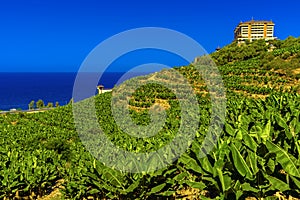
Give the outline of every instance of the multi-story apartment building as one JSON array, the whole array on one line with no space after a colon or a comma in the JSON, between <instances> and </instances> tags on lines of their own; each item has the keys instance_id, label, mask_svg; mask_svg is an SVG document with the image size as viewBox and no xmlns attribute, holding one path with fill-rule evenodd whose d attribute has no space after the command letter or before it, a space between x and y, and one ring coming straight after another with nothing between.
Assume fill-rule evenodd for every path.
<instances>
[{"instance_id":1,"label":"multi-story apartment building","mask_svg":"<svg viewBox=\"0 0 300 200\"><path fill-rule=\"evenodd\" d=\"M271 21L260 21L253 20L246 22L242 22L235 28L234 33L234 38L239 44L244 42L247 40L251 42L251 41L261 39L269 40L273 40L277 38L275 37L274 36L274 26L275 24Z\"/></svg>"}]
</instances>

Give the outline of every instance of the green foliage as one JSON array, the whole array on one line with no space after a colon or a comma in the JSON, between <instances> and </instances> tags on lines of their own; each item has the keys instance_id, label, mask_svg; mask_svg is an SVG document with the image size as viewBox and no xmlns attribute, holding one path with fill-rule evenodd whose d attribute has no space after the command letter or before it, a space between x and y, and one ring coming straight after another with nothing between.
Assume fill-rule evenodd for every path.
<instances>
[{"instance_id":1,"label":"green foliage","mask_svg":"<svg viewBox=\"0 0 300 200\"><path fill-rule=\"evenodd\" d=\"M28 109L30 110L35 108L35 101L33 99L28 105Z\"/></svg>"},{"instance_id":2,"label":"green foliage","mask_svg":"<svg viewBox=\"0 0 300 200\"><path fill-rule=\"evenodd\" d=\"M39 109L44 107L45 105L43 100L39 99L36 103L36 107Z\"/></svg>"},{"instance_id":3,"label":"green foliage","mask_svg":"<svg viewBox=\"0 0 300 200\"><path fill-rule=\"evenodd\" d=\"M240 65L246 61L249 61L255 59L259 59L259 63L257 63L257 67L268 70L274 69L276 70L280 70L286 75L294 77L299 77L299 75L292 74L291 70L299 68L300 60L299 56L300 54L300 38L289 37L285 40L274 40L267 43L263 40L259 40L255 41L238 46L236 42L233 43L224 47L219 51L212 53L211 56L214 60L218 66ZM273 46L275 49L269 52L268 50L272 49Z\"/></svg>"},{"instance_id":4,"label":"green foliage","mask_svg":"<svg viewBox=\"0 0 300 200\"><path fill-rule=\"evenodd\" d=\"M48 108L52 108L53 107L53 103L52 102L48 102L47 106Z\"/></svg>"},{"instance_id":5,"label":"green foliage","mask_svg":"<svg viewBox=\"0 0 300 200\"><path fill-rule=\"evenodd\" d=\"M62 107L42 113L19 115L19 114L0 116L1 124L1 157L0 164L1 184L0 193L1 197L30 196L34 191L35 197L49 194L59 180L64 180L64 188L63 193L66 198L79 199L90 197L96 198L136 198L141 199L171 196L184 187L190 187L204 191L208 191L209 197L235 198L251 196L262 198L272 195L279 191L286 195L300 191L299 135L300 129L299 117L300 95L286 94L284 95L273 95L263 101L244 98L229 97L228 106L228 112L223 134L214 150L205 157L200 157L201 145L206 128L210 121L203 120L199 129L199 133L188 152L182 155L177 162L164 169L148 174L134 174L122 173L109 168L94 159L83 147L75 131L71 113L72 105ZM111 115L109 107L104 104L109 102L110 94L106 93L96 97L97 101L102 102L103 107L98 112L107 120ZM120 133L116 132L113 141L119 146L128 143L129 138L117 137ZM162 139L160 142L149 145L148 149L155 148L156 144L164 143ZM207 119L209 112L202 110L203 119ZM206 103L199 105L203 108L207 107ZM104 126L104 130L110 130L109 126ZM10 124L17 119L17 125ZM133 117L140 118L138 114ZM139 140L135 145L139 146ZM200 199L201 193L197 194Z\"/></svg>"},{"instance_id":6,"label":"green foliage","mask_svg":"<svg viewBox=\"0 0 300 200\"><path fill-rule=\"evenodd\" d=\"M277 69L289 71L296 68L299 58L299 39L289 38L285 41L269 41L277 49L268 53L268 47L264 41L258 41L239 47L233 44L212 55L223 66L219 67L227 92L227 110L226 121L221 136L211 152L202 157L204 150L202 144L210 124L211 100L204 80L192 65L175 69L186 78L196 91L200 110L200 116L191 116L199 121L199 127L190 148L174 163L158 171L146 173L124 173L110 168L95 159L82 144L75 128L72 110L73 102L65 106L59 107L45 112L30 114L24 113L6 114L0 115L0 199L36 199L50 194L58 186L66 199L159 199L185 198L179 191L194 189L194 199L243 199L250 197L272 199L277 192L284 196L300 196L300 137L300 97L295 86L287 90L284 85L294 83L295 79L286 72L276 72ZM159 102L163 102L166 109L166 120L162 129L154 137L142 138L132 137L120 129L114 120L111 108L111 92L98 95L94 98L98 122L109 140L119 148L136 153L154 151L169 143L176 135L181 123L181 110L179 102L171 90L158 84L151 83L138 87L129 100L129 110L130 116L135 124L145 126L151 123L150 108ZM266 99L254 98L237 93L238 91L254 94L266 95ZM84 102L80 102L82 113L86 108ZM34 109L34 101L29 104L30 109ZM43 107L41 100L36 106ZM90 129L90 133L96 133L96 130ZM139 165L137 161L128 164ZM209 62L204 57L201 62ZM216 93L221 92L215 88Z\"/></svg>"},{"instance_id":7,"label":"green foliage","mask_svg":"<svg viewBox=\"0 0 300 200\"><path fill-rule=\"evenodd\" d=\"M265 41L263 40L257 40L250 43L240 45L239 47L236 42L233 43L227 46L226 46L219 51L212 53L211 56L215 61L217 65L224 65L230 63L234 63L234 62L247 60L258 56L263 53L267 52L268 47L267 46Z\"/></svg>"}]
</instances>

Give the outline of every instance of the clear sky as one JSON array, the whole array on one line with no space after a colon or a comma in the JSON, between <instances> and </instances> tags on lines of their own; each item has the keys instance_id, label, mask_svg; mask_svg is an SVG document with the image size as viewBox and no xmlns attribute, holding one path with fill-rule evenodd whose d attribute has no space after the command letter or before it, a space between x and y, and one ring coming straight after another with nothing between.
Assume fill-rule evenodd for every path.
<instances>
[{"instance_id":1,"label":"clear sky","mask_svg":"<svg viewBox=\"0 0 300 200\"><path fill-rule=\"evenodd\" d=\"M275 23L275 34L279 39L284 39L290 35L299 37L300 33L300 4L300 0L278 1L264 1L260 0L244 1L215 0L210 1L192 0L138 0L62 0L1 0L0 5L0 71L5 72L9 71L16 72L40 72L63 71L77 71L87 54L102 41L115 34L129 29L141 27L161 27L173 29L181 32L191 37L200 43L208 52L212 52L218 45L223 46L233 41L233 30L240 21L247 21L252 19L271 20Z\"/></svg>"}]
</instances>

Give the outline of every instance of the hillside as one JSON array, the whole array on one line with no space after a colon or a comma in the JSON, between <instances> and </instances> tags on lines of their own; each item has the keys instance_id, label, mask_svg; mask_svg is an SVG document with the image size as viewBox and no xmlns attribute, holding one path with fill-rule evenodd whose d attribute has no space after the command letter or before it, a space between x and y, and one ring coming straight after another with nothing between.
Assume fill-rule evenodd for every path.
<instances>
[{"instance_id":1,"label":"hillside","mask_svg":"<svg viewBox=\"0 0 300 200\"><path fill-rule=\"evenodd\" d=\"M215 52L211 55L217 64L224 77L225 82L227 82L230 89L237 91L241 91L252 94L252 93L263 94L269 94L276 91L299 92L300 66L300 39L290 37L283 41L277 40L271 41L267 44L265 41L261 40L238 47L236 43L231 44L225 47L218 52ZM251 86L258 87L256 91L249 91ZM238 85L236 89L232 87L232 84Z\"/></svg>"},{"instance_id":2,"label":"hillside","mask_svg":"<svg viewBox=\"0 0 300 200\"><path fill-rule=\"evenodd\" d=\"M277 199L300 198L300 135L300 39L290 37L283 41L272 41L268 45L263 41L258 41L239 47L233 43L210 55L218 65L226 90L227 106L225 123L218 141L213 150L207 156L201 157L205 149L201 146L211 122L212 105L206 84L193 65L174 68L188 80L195 90L200 114L196 115L192 112L187 112L180 105L180 99L167 87L152 83L137 88L129 101L129 115L136 125L146 126L151 124L150 112L157 114L161 113L161 107L165 108L166 118L162 128L154 136L142 138L133 137L119 127L114 117L121 117L121 123L127 124L123 112L111 108L112 93L105 93L75 104L71 104L45 112L29 114L23 113L0 115L0 198L7 199L151 199L181 198L196 199L237 199L256 198ZM80 139L91 138L85 141L97 149L97 144L93 138L99 137L99 130L89 124L88 106L95 102L97 119L106 137L119 148L134 153L152 152L161 149L175 139L183 121L187 127L189 122L183 120L185 112L187 119L196 119L198 126L191 146L174 163L154 172L132 173L122 172L113 169L96 160L88 151ZM150 169L158 163L163 163L171 155L178 153L181 149L176 149L151 160ZM166 70L157 74L152 74L138 79L157 77L167 84L173 74ZM131 166L135 169L143 168L137 160L128 161L124 159L114 168ZM83 113L80 127L74 123L73 108L77 107L79 113ZM114 151L103 148L99 154L115 159ZM78 135L76 128L87 131ZM216 124L221 123L219 118L213 118ZM162 105L155 108L151 111L151 105ZM147 133L146 129L141 129L140 134ZM117 102L125 101L121 95ZM127 84L134 84L133 80L128 80ZM215 131L218 126L214 126L212 130ZM149 127L156 130L157 126ZM177 80L175 75L172 79Z\"/></svg>"}]
</instances>

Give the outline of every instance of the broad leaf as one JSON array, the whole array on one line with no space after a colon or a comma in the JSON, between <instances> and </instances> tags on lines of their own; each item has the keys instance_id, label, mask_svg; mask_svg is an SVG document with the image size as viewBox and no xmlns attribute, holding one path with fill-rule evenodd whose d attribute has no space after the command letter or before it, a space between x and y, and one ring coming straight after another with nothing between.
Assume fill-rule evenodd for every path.
<instances>
[{"instance_id":1,"label":"broad leaf","mask_svg":"<svg viewBox=\"0 0 300 200\"><path fill-rule=\"evenodd\" d=\"M233 160L235 167L237 170L242 176L247 178L250 179L252 178L252 173L249 168L247 164L242 156L234 144L232 142L231 146L231 150L233 158Z\"/></svg>"},{"instance_id":2,"label":"broad leaf","mask_svg":"<svg viewBox=\"0 0 300 200\"><path fill-rule=\"evenodd\" d=\"M196 172L200 173L204 172L203 171L199 165L196 161L196 160L192 158L187 154L183 154L180 158L179 161L183 163L187 169L190 169Z\"/></svg>"},{"instance_id":3,"label":"broad leaf","mask_svg":"<svg viewBox=\"0 0 300 200\"><path fill-rule=\"evenodd\" d=\"M220 182L222 187L222 191L224 192L231 188L231 178L227 175L223 175L223 171L218 168L217 171Z\"/></svg>"},{"instance_id":4,"label":"broad leaf","mask_svg":"<svg viewBox=\"0 0 300 200\"><path fill-rule=\"evenodd\" d=\"M258 166L257 168L257 163L258 161L256 153L254 153L250 151L248 151L248 156L246 160L252 170L252 171L255 175L259 170Z\"/></svg>"},{"instance_id":5,"label":"broad leaf","mask_svg":"<svg viewBox=\"0 0 300 200\"><path fill-rule=\"evenodd\" d=\"M256 152L258 144L257 146L257 144L253 138L248 134L247 133L243 135L243 140L245 145L251 149L252 151Z\"/></svg>"},{"instance_id":6,"label":"broad leaf","mask_svg":"<svg viewBox=\"0 0 300 200\"><path fill-rule=\"evenodd\" d=\"M225 129L228 134L232 136L236 135L235 134L235 129L228 123L225 124Z\"/></svg>"},{"instance_id":7,"label":"broad leaf","mask_svg":"<svg viewBox=\"0 0 300 200\"><path fill-rule=\"evenodd\" d=\"M262 131L258 133L260 134L259 135L262 141L262 142L266 143L264 142L269 138L270 134L271 126L271 122L269 119L266 125Z\"/></svg>"},{"instance_id":8,"label":"broad leaf","mask_svg":"<svg viewBox=\"0 0 300 200\"><path fill-rule=\"evenodd\" d=\"M271 185L271 189L274 189L278 190L282 192L288 190L290 190L290 188L288 184L279 179L275 177L270 176L266 176L267 180L269 180L269 181Z\"/></svg>"},{"instance_id":9,"label":"broad leaf","mask_svg":"<svg viewBox=\"0 0 300 200\"><path fill-rule=\"evenodd\" d=\"M150 192L149 191L148 195L157 193L161 191L166 185L166 183L162 183L164 184L161 184L152 188Z\"/></svg>"},{"instance_id":10,"label":"broad leaf","mask_svg":"<svg viewBox=\"0 0 300 200\"><path fill-rule=\"evenodd\" d=\"M252 187L249 183L245 183L241 185L242 190L245 191L250 191L256 193L260 192L259 191L259 189Z\"/></svg>"},{"instance_id":11,"label":"broad leaf","mask_svg":"<svg viewBox=\"0 0 300 200\"><path fill-rule=\"evenodd\" d=\"M206 185L202 182L198 182L188 181L184 181L184 183L193 188L196 188L202 190L206 188Z\"/></svg>"},{"instance_id":12,"label":"broad leaf","mask_svg":"<svg viewBox=\"0 0 300 200\"><path fill-rule=\"evenodd\" d=\"M202 168L206 171L212 174L214 173L213 167L212 167L208 158L206 157L204 157L198 161L200 162Z\"/></svg>"},{"instance_id":13,"label":"broad leaf","mask_svg":"<svg viewBox=\"0 0 300 200\"><path fill-rule=\"evenodd\" d=\"M275 153L277 162L279 162L282 166L285 171L289 174L293 176L300 177L300 172L297 167L296 160L297 159L284 150L277 145L267 140L266 145L269 151Z\"/></svg>"}]
</instances>

